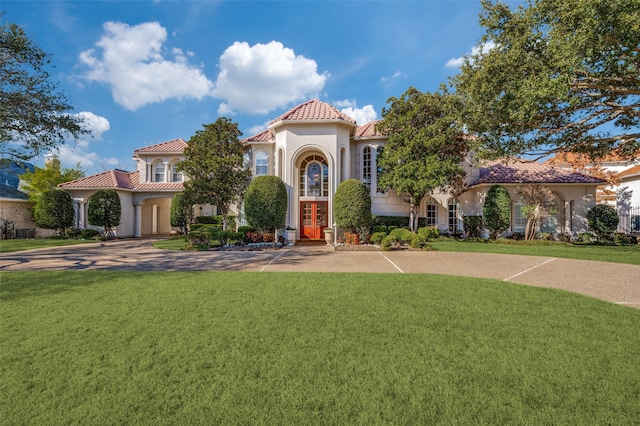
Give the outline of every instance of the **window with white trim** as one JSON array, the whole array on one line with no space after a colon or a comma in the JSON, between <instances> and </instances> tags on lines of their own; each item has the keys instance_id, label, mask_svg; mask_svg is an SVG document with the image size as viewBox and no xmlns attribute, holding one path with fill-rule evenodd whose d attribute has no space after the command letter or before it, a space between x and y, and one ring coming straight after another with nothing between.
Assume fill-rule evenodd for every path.
<instances>
[{"instance_id":1,"label":"window with white trim","mask_svg":"<svg viewBox=\"0 0 640 426\"><path fill-rule=\"evenodd\" d=\"M448 230L451 232L456 232L461 230L460 225L460 216L459 218L460 210L460 206L458 200L453 198L448 201Z\"/></svg>"},{"instance_id":2,"label":"window with white trim","mask_svg":"<svg viewBox=\"0 0 640 426\"><path fill-rule=\"evenodd\" d=\"M267 153L263 151L258 151L255 156L255 176L262 176L268 174L268 160L269 158Z\"/></svg>"},{"instance_id":3,"label":"window with white trim","mask_svg":"<svg viewBox=\"0 0 640 426\"><path fill-rule=\"evenodd\" d=\"M172 182L182 182L183 180L183 176L182 172L177 169L177 162L174 162L171 167L171 172Z\"/></svg>"},{"instance_id":4,"label":"window with white trim","mask_svg":"<svg viewBox=\"0 0 640 426\"><path fill-rule=\"evenodd\" d=\"M300 180L299 184L300 191L300 195L306 197L327 197L329 190L328 165L325 159L318 155L311 155L303 160L300 167Z\"/></svg>"},{"instance_id":5,"label":"window with white trim","mask_svg":"<svg viewBox=\"0 0 640 426\"><path fill-rule=\"evenodd\" d=\"M425 205L426 209L426 218L425 225L428 227L437 227L438 223L438 205L435 199L429 197L427 200Z\"/></svg>"},{"instance_id":6,"label":"window with white trim","mask_svg":"<svg viewBox=\"0 0 640 426\"><path fill-rule=\"evenodd\" d=\"M165 180L165 166L163 162L159 161L154 164L154 182L164 182Z\"/></svg>"},{"instance_id":7,"label":"window with white trim","mask_svg":"<svg viewBox=\"0 0 640 426\"><path fill-rule=\"evenodd\" d=\"M368 189L371 190L372 166L372 148L369 146L365 146L363 150L362 157L362 180L365 184Z\"/></svg>"}]
</instances>

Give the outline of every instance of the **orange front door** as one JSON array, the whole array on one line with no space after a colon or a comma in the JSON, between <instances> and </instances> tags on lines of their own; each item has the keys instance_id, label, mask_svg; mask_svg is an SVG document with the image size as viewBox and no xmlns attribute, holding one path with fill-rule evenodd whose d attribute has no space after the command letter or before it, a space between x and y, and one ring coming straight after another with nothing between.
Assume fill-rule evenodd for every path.
<instances>
[{"instance_id":1,"label":"orange front door","mask_svg":"<svg viewBox=\"0 0 640 426\"><path fill-rule=\"evenodd\" d=\"M327 217L328 201L301 201L300 204L301 232L300 239L323 239L324 237L323 230L327 227L328 215Z\"/></svg>"}]
</instances>

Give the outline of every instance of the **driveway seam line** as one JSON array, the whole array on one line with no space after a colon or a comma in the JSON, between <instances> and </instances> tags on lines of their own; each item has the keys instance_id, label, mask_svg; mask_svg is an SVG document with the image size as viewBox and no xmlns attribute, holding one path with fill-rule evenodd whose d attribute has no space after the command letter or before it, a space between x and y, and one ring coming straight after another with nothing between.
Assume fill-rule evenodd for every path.
<instances>
[{"instance_id":1,"label":"driveway seam line","mask_svg":"<svg viewBox=\"0 0 640 426\"><path fill-rule=\"evenodd\" d=\"M259 271L259 272L263 272L264 270L278 259L283 255L286 253L284 252L282 252L279 254L268 263L262 267Z\"/></svg>"},{"instance_id":2,"label":"driveway seam line","mask_svg":"<svg viewBox=\"0 0 640 426\"><path fill-rule=\"evenodd\" d=\"M399 272L404 274L404 271L399 267L392 261L386 256L379 251L377 252L396 268Z\"/></svg>"},{"instance_id":3,"label":"driveway seam line","mask_svg":"<svg viewBox=\"0 0 640 426\"><path fill-rule=\"evenodd\" d=\"M503 279L503 282L509 281L513 278L517 277L530 271L551 262L552 261L557 260L557 258L552 258L548 260L532 267L518 273L507 278Z\"/></svg>"}]
</instances>

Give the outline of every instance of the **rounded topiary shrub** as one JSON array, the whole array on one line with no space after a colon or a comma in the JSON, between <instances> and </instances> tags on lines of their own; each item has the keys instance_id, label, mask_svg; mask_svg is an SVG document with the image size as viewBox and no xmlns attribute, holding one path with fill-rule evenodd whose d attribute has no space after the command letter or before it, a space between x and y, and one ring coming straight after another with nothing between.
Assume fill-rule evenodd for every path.
<instances>
[{"instance_id":1,"label":"rounded topiary shrub","mask_svg":"<svg viewBox=\"0 0 640 426\"><path fill-rule=\"evenodd\" d=\"M250 226L261 231L270 231L272 234L275 229L284 228L285 226L288 203L288 198L286 188L282 180L276 176L258 176L252 180L247 190L245 197L244 206L246 218Z\"/></svg>"},{"instance_id":2,"label":"rounded topiary shrub","mask_svg":"<svg viewBox=\"0 0 640 426\"><path fill-rule=\"evenodd\" d=\"M370 192L364 183L356 179L347 179L337 187L333 202L334 204L334 216L337 227L346 228L353 230L370 227L372 218L371 213L371 201Z\"/></svg>"},{"instance_id":3,"label":"rounded topiary shrub","mask_svg":"<svg viewBox=\"0 0 640 426\"><path fill-rule=\"evenodd\" d=\"M589 230L595 234L598 241L601 241L606 238L611 236L618 226L619 221L619 217L615 209L607 205L599 204L591 208L587 213L587 222Z\"/></svg>"},{"instance_id":4,"label":"rounded topiary shrub","mask_svg":"<svg viewBox=\"0 0 640 426\"><path fill-rule=\"evenodd\" d=\"M105 237L109 235L110 229L120 224L121 214L121 205L119 196L116 190L106 189L96 191L89 199L88 212L88 220L89 224L97 226L103 226Z\"/></svg>"}]
</instances>

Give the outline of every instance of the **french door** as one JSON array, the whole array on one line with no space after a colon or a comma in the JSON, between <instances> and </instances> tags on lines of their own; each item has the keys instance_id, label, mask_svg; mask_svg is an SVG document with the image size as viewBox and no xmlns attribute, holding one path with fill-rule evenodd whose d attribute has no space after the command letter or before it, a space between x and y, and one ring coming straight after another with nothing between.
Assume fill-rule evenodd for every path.
<instances>
[{"instance_id":1,"label":"french door","mask_svg":"<svg viewBox=\"0 0 640 426\"><path fill-rule=\"evenodd\" d=\"M324 235L323 231L328 225L328 201L300 201L300 208L301 229L300 238L303 239L323 239Z\"/></svg>"}]
</instances>

